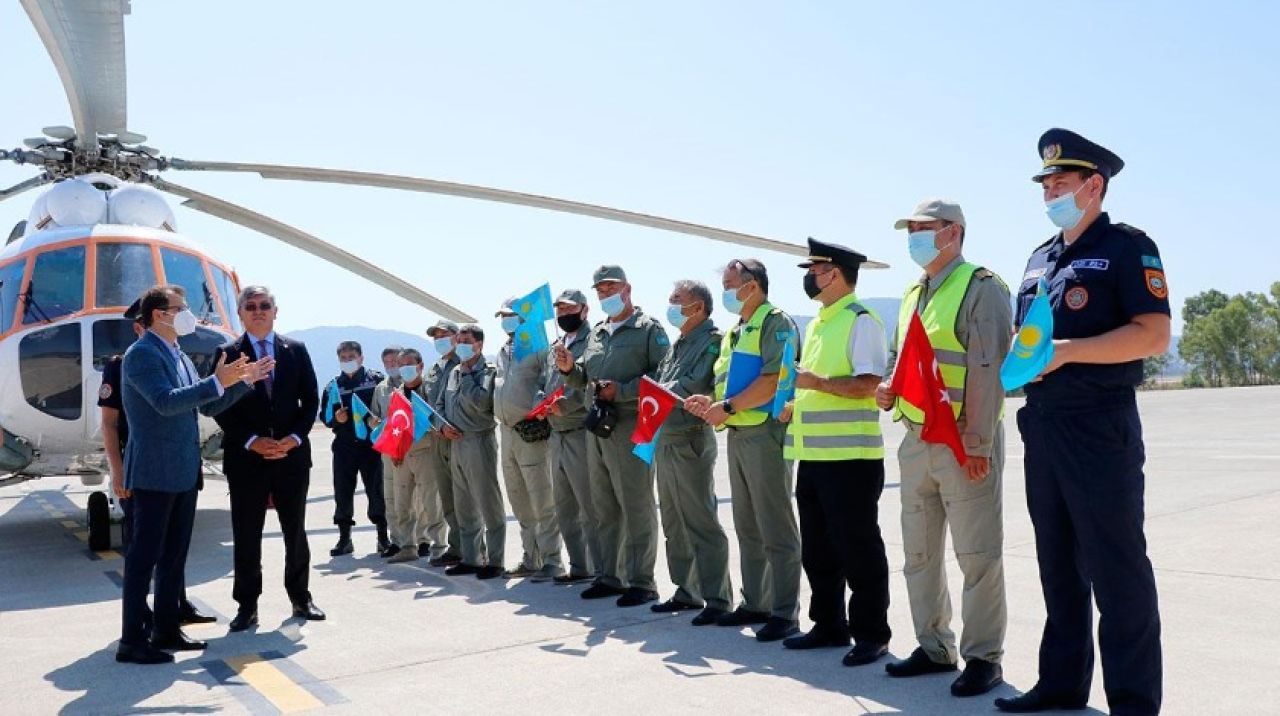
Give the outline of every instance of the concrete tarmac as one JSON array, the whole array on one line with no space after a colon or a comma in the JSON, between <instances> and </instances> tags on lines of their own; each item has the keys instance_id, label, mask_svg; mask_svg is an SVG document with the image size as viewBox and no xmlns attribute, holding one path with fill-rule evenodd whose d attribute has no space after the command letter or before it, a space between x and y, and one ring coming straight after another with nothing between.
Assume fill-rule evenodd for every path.
<instances>
[{"instance_id":1,"label":"concrete tarmac","mask_svg":"<svg viewBox=\"0 0 1280 716\"><path fill-rule=\"evenodd\" d=\"M313 558L312 592L330 620L305 624L292 619L282 584L283 555L276 518L268 516L260 628L229 636L225 624L232 613L230 508L224 484L210 481L202 494L188 568L189 593L200 605L222 617L217 625L189 629L190 635L211 641L206 653L179 653L176 665L145 667L115 664L113 656L120 627L119 583L123 562L115 552L94 555L83 543L84 508L90 491L73 478L42 479L0 490L0 714L233 713L272 714L325 709L332 713L485 712L632 713L828 713L993 714L992 697L1032 687L1044 613L1014 414L1020 402L1010 401L1007 422L1009 453L1005 478L1006 568L1010 619L1004 664L1007 685L989 696L959 701L948 694L951 674L894 681L877 665L853 669L840 665L841 649L797 653L755 641L747 630L689 626L690 613L669 616L578 598L581 587L445 576L424 561L392 566L372 554L375 538L371 525L357 528L355 555L329 558L335 535L327 434L317 430L308 522ZM1280 639L1280 560L1266 550L1280 544L1279 387L1143 393L1140 397L1147 444L1146 532L1160 590L1165 667L1165 714L1280 714L1280 660L1271 649ZM891 566L893 655L905 657L915 646L903 578L897 466L891 450L880 514ZM730 533L734 585L739 574L722 440L717 479L721 522ZM948 564L958 632L960 576L953 557ZM512 567L520 552L518 528L510 517L507 552ZM1089 705L1106 712L1099 664ZM657 572L664 599L673 592L660 554ZM902 432L885 419L888 444L895 447Z\"/></svg>"}]
</instances>

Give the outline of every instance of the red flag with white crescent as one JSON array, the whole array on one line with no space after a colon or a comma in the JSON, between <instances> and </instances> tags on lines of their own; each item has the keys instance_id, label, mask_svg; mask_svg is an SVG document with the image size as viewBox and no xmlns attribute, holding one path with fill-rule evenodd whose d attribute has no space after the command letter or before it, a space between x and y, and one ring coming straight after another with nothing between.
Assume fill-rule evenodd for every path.
<instances>
[{"instance_id":1,"label":"red flag with white crescent","mask_svg":"<svg viewBox=\"0 0 1280 716\"><path fill-rule=\"evenodd\" d=\"M637 425L631 436L632 443L642 444L651 442L658 430L679 401L679 397L645 375L641 380L639 391L639 404Z\"/></svg>"},{"instance_id":2,"label":"red flag with white crescent","mask_svg":"<svg viewBox=\"0 0 1280 716\"><path fill-rule=\"evenodd\" d=\"M374 449L397 461L402 461L412 445L414 437L413 414L412 406L400 391L396 391L392 396L388 406L386 422L378 439L373 445Z\"/></svg>"},{"instance_id":3,"label":"red flag with white crescent","mask_svg":"<svg viewBox=\"0 0 1280 716\"><path fill-rule=\"evenodd\" d=\"M890 389L901 400L912 405L923 412L924 420L921 431L921 439L926 442L945 445L950 448L957 462L962 466L966 464L967 459L946 386L932 346L919 316L913 313L898 359Z\"/></svg>"}]
</instances>

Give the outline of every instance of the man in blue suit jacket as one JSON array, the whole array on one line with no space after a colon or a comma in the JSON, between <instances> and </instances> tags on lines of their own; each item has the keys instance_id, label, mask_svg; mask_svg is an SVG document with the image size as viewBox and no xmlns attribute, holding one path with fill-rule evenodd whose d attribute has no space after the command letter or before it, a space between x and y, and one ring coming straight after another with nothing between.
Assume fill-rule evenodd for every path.
<instances>
[{"instance_id":1,"label":"man in blue suit jacket","mask_svg":"<svg viewBox=\"0 0 1280 716\"><path fill-rule=\"evenodd\" d=\"M201 380L189 358L178 348L178 337L195 331L195 319L186 305L184 290L177 286L157 286L144 293L139 310L146 333L126 351L123 362L122 399L132 433L124 455L126 488L132 491L134 516L132 541L125 557L122 634L116 656L117 661L148 664L174 661L166 650L199 650L206 644L187 639L179 627L180 594L196 504L196 486L202 467L197 411L203 405L215 412L239 399L271 367L270 361L220 360L212 376ZM154 627L148 644L146 595L155 576Z\"/></svg>"}]
</instances>

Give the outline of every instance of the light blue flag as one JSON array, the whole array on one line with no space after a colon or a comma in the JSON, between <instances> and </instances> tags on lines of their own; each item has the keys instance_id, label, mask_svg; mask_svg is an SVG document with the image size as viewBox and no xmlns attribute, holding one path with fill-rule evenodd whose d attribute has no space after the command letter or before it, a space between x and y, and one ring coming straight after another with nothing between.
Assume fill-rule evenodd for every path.
<instances>
[{"instance_id":1,"label":"light blue flag","mask_svg":"<svg viewBox=\"0 0 1280 716\"><path fill-rule=\"evenodd\" d=\"M652 465L656 451L656 447L662 431L662 426L655 433L652 441L647 443L640 443L635 445L632 453L648 464Z\"/></svg>"},{"instance_id":2,"label":"light blue flag","mask_svg":"<svg viewBox=\"0 0 1280 716\"><path fill-rule=\"evenodd\" d=\"M352 403L351 411L354 424L355 433L357 438L363 440L369 438L369 430L366 423L366 418L370 413L369 409L353 390L351 395Z\"/></svg>"},{"instance_id":3,"label":"light blue flag","mask_svg":"<svg viewBox=\"0 0 1280 716\"><path fill-rule=\"evenodd\" d=\"M416 442L429 432L432 426L432 417L436 415L436 411L416 392L413 392L411 398L413 417L414 441Z\"/></svg>"},{"instance_id":4,"label":"light blue flag","mask_svg":"<svg viewBox=\"0 0 1280 716\"><path fill-rule=\"evenodd\" d=\"M525 322L531 321L536 314L541 315L544 322L554 315L554 311L549 284L544 284L527 295L516 300L512 305L512 310Z\"/></svg>"},{"instance_id":5,"label":"light blue flag","mask_svg":"<svg viewBox=\"0 0 1280 716\"><path fill-rule=\"evenodd\" d=\"M793 399L795 393L796 367L795 362L797 337L793 334L786 342L782 356L777 388L769 414L776 419L780 416L787 402Z\"/></svg>"},{"instance_id":6,"label":"light blue flag","mask_svg":"<svg viewBox=\"0 0 1280 716\"><path fill-rule=\"evenodd\" d=\"M334 411L341 406L341 399L339 390L335 379L328 384L326 398L325 422L332 423L334 416Z\"/></svg>"},{"instance_id":7,"label":"light blue flag","mask_svg":"<svg viewBox=\"0 0 1280 716\"><path fill-rule=\"evenodd\" d=\"M1003 387L1008 391L1022 387L1039 376L1052 360L1054 353L1053 337L1054 325L1052 311L1045 281L1041 279L1037 288L1037 293L1027 313L1010 350L1002 364L1000 374Z\"/></svg>"},{"instance_id":8,"label":"light blue flag","mask_svg":"<svg viewBox=\"0 0 1280 716\"><path fill-rule=\"evenodd\" d=\"M371 443L376 443L380 437L382 433L383 427L385 424L385 420L376 425L372 430L369 438Z\"/></svg>"}]
</instances>

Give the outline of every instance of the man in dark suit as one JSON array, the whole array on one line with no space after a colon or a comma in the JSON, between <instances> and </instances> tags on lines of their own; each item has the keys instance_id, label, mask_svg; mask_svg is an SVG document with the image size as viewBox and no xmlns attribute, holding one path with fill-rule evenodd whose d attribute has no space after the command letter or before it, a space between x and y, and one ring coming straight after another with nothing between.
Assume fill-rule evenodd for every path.
<instances>
[{"instance_id":1,"label":"man in dark suit","mask_svg":"<svg viewBox=\"0 0 1280 716\"><path fill-rule=\"evenodd\" d=\"M223 431L224 468L230 492L234 548L234 596L239 608L229 627L232 632L245 630L257 623L257 603L262 590L261 541L269 498L278 513L285 549L285 584L295 617L311 620L324 620L325 614L314 605L309 589L310 552L305 529L306 498L312 461L308 436L319 410L317 379L305 345L274 333L277 306L268 288L251 285L240 292L237 310L247 332L239 339L218 349L217 358L273 358L274 370L250 392L215 417Z\"/></svg>"},{"instance_id":2,"label":"man in dark suit","mask_svg":"<svg viewBox=\"0 0 1280 716\"><path fill-rule=\"evenodd\" d=\"M247 357L219 356L213 376L201 380L189 358L178 347L178 337L192 333L197 325L180 286L157 286L145 292L139 309L146 332L127 351L123 360L122 403L133 432L124 452L125 488L132 492L132 542L126 553L122 608L122 631L116 661L145 664L172 662L174 657L165 650L204 650L206 643L188 639L180 628L180 598L196 503L197 485L202 467L197 408L214 415L249 391L247 386L271 368L270 360L255 364ZM148 644L148 609L145 599L155 576L154 623Z\"/></svg>"}]
</instances>

